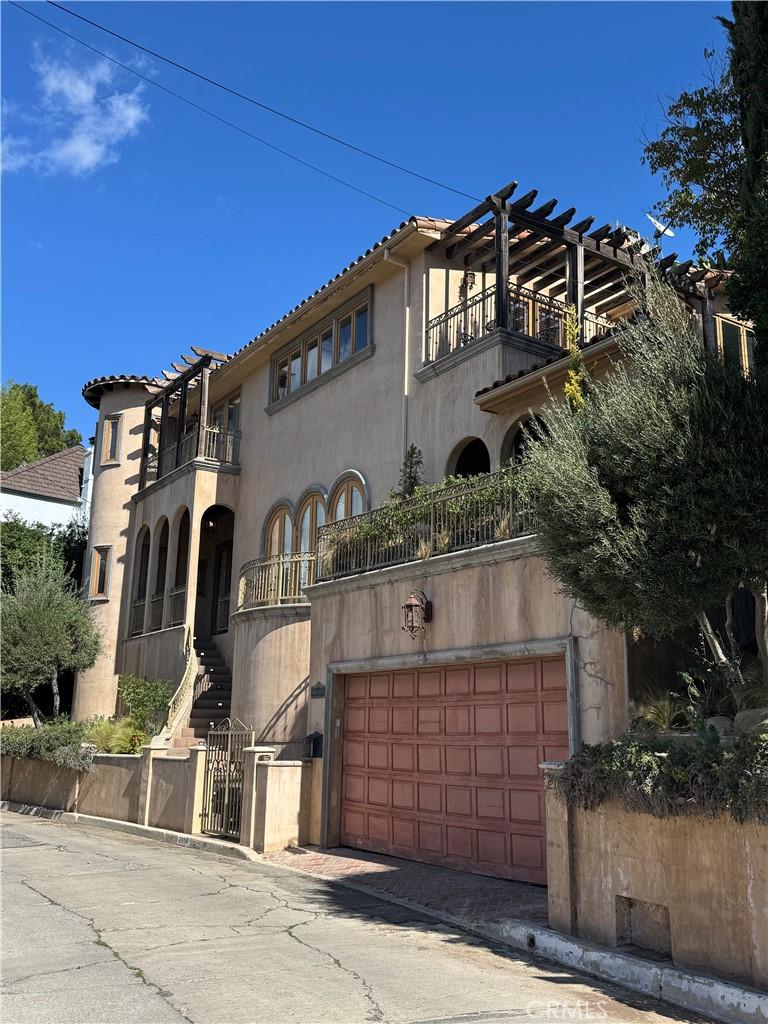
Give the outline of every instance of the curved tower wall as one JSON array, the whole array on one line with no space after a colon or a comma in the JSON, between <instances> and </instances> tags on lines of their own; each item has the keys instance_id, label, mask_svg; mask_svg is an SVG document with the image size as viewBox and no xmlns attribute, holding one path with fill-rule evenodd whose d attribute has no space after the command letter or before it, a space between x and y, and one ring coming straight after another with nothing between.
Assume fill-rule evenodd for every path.
<instances>
[{"instance_id":1,"label":"curved tower wall","mask_svg":"<svg viewBox=\"0 0 768 1024\"><path fill-rule=\"evenodd\" d=\"M116 382L99 396L99 416L94 453L94 472L87 547L84 571L84 588L90 599L93 616L102 637L102 650L94 666L78 674L74 691L73 718L82 720L95 715L108 717L115 714L118 676L116 669L118 649L121 637L121 616L126 566L129 562L127 547L132 495L137 492L139 485L145 404L149 394L141 384ZM109 572L106 596L94 596L94 548L109 549ZM117 460L109 461L107 420L119 417L119 439Z\"/></svg>"}]
</instances>

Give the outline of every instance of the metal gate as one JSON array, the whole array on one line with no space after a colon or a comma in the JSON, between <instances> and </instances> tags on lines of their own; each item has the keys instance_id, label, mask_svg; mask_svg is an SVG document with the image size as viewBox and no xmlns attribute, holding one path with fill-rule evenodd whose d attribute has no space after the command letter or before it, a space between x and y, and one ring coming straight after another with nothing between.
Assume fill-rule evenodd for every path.
<instances>
[{"instance_id":1,"label":"metal gate","mask_svg":"<svg viewBox=\"0 0 768 1024\"><path fill-rule=\"evenodd\" d=\"M244 764L243 749L254 745L255 732L239 720L226 718L208 733L206 756L201 827L202 833L232 839L239 839L240 834L243 788Z\"/></svg>"}]
</instances>

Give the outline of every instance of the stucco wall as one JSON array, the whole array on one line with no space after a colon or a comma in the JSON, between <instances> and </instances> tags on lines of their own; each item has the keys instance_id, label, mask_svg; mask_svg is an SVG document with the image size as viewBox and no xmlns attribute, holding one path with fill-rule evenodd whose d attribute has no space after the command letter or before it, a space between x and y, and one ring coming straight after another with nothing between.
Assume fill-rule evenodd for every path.
<instances>
[{"instance_id":1,"label":"stucco wall","mask_svg":"<svg viewBox=\"0 0 768 1024\"><path fill-rule=\"evenodd\" d=\"M19 803L69 811L76 810L78 783L78 773L66 768L61 768L51 762L15 758L4 755L0 758L0 777L2 799Z\"/></svg>"},{"instance_id":2,"label":"stucco wall","mask_svg":"<svg viewBox=\"0 0 768 1024\"><path fill-rule=\"evenodd\" d=\"M123 644L120 668L122 674L136 674L151 679L168 679L178 686L186 668L186 655L185 648L186 626L177 626L125 640Z\"/></svg>"},{"instance_id":3,"label":"stucco wall","mask_svg":"<svg viewBox=\"0 0 768 1024\"><path fill-rule=\"evenodd\" d=\"M311 588L312 620L310 683L325 680L330 663L443 652L447 663L456 649L476 648L476 660L493 656L484 652L495 645L573 638L576 644L581 736L585 742L597 743L620 734L626 726L626 700L623 635L602 626L562 594L550 578L533 538L523 538L471 551L454 553ZM402 604L413 589L422 589L433 604L433 620L422 639L414 642L402 628ZM323 730L324 700L310 702L309 730Z\"/></svg>"},{"instance_id":4,"label":"stucco wall","mask_svg":"<svg viewBox=\"0 0 768 1024\"><path fill-rule=\"evenodd\" d=\"M558 930L575 931L583 937L611 946L620 938L621 918L616 897L653 905L645 916L668 920L673 961L734 977L764 990L768 985L768 826L740 825L725 817L712 821L696 817L660 819L627 812L612 802L594 812L570 811L571 827L566 828L566 808L547 792L550 925Z\"/></svg>"},{"instance_id":5,"label":"stucco wall","mask_svg":"<svg viewBox=\"0 0 768 1024\"><path fill-rule=\"evenodd\" d=\"M81 775L77 806L77 810L82 813L134 822L138 820L139 805L143 759L142 755L108 755L104 754L95 756L95 772Z\"/></svg>"},{"instance_id":6,"label":"stucco wall","mask_svg":"<svg viewBox=\"0 0 768 1024\"><path fill-rule=\"evenodd\" d=\"M47 526L66 525L77 514L81 507L80 502L72 503L64 502L3 490L0 494L0 515L16 514L29 523L42 523Z\"/></svg>"},{"instance_id":7,"label":"stucco wall","mask_svg":"<svg viewBox=\"0 0 768 1024\"><path fill-rule=\"evenodd\" d=\"M310 631L309 605L258 609L237 613L232 619L230 633L234 640L232 714L256 730L258 742L276 743L302 740L307 732L307 717ZM288 754L296 757L297 750L293 748Z\"/></svg>"},{"instance_id":8,"label":"stucco wall","mask_svg":"<svg viewBox=\"0 0 768 1024\"><path fill-rule=\"evenodd\" d=\"M151 789L147 825L184 832L187 798L187 787L189 776L188 768L189 762L188 758L157 757L153 759Z\"/></svg>"}]
</instances>

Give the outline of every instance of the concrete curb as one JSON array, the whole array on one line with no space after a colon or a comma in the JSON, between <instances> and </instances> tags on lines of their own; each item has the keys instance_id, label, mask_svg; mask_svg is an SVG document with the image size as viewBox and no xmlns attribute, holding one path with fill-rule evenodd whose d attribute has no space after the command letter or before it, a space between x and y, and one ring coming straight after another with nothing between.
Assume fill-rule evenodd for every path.
<instances>
[{"instance_id":1,"label":"concrete curb","mask_svg":"<svg viewBox=\"0 0 768 1024\"><path fill-rule=\"evenodd\" d=\"M0 809L75 825L81 824L159 841L167 844L211 853L231 859L248 861L342 886L383 901L397 905L469 933L498 942L529 955L537 956L634 991L729 1024L768 1024L768 995L724 980L665 965L617 951L524 920L508 918L500 922L480 924L437 911L356 882L266 860L251 849L214 838L180 833L144 825L1 800Z\"/></svg>"}]
</instances>

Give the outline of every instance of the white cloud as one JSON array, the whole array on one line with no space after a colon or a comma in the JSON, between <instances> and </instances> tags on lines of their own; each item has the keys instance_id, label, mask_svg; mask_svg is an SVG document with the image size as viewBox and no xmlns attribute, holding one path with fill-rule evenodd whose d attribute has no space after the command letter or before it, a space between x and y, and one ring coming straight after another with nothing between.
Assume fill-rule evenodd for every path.
<instances>
[{"instance_id":1,"label":"white cloud","mask_svg":"<svg viewBox=\"0 0 768 1024\"><path fill-rule=\"evenodd\" d=\"M143 85L121 92L116 87L117 70L104 59L88 65L47 57L38 50L32 65L40 95L39 103L23 111L17 103L4 110L6 123L18 121L25 128L22 134L8 133L3 140L2 164L5 171L30 169L42 173L65 172L76 176L87 174L118 161L120 144L135 135L148 117L148 109L142 101Z\"/></svg>"}]
</instances>

